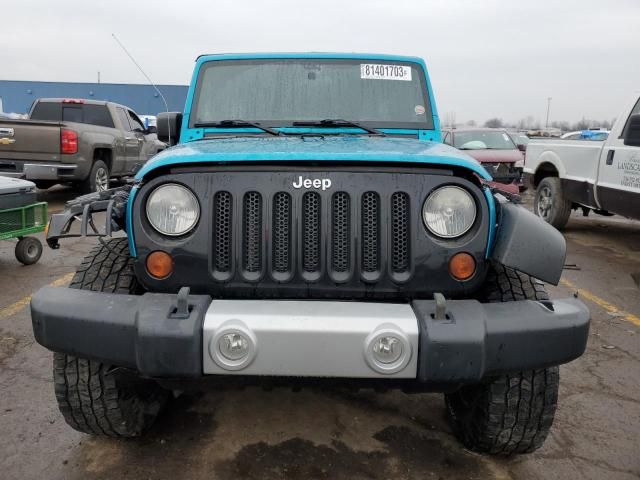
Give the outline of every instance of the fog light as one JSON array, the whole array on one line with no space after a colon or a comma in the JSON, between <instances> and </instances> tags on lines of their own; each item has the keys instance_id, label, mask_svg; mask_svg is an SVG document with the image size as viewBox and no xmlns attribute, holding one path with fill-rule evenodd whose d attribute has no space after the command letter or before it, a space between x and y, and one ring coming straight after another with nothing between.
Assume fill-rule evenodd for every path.
<instances>
[{"instance_id":1,"label":"fog light","mask_svg":"<svg viewBox=\"0 0 640 480\"><path fill-rule=\"evenodd\" d=\"M222 336L219 341L219 349L221 354L226 358L233 361L239 360L246 356L249 352L249 341L240 333L227 333Z\"/></svg>"},{"instance_id":2,"label":"fog light","mask_svg":"<svg viewBox=\"0 0 640 480\"><path fill-rule=\"evenodd\" d=\"M230 320L223 323L211 339L209 343L209 353L213 361L220 367L225 370L234 371L243 369L250 365L255 357L257 352L257 339L254 333L242 322L238 320Z\"/></svg>"},{"instance_id":3,"label":"fog light","mask_svg":"<svg viewBox=\"0 0 640 480\"><path fill-rule=\"evenodd\" d=\"M375 341L372 348L374 356L380 363L389 364L396 362L401 357L403 349L401 341L396 336L385 336L377 338Z\"/></svg>"},{"instance_id":4,"label":"fog light","mask_svg":"<svg viewBox=\"0 0 640 480\"><path fill-rule=\"evenodd\" d=\"M381 325L369 334L365 340L364 349L365 360L372 369L383 374L394 374L404 369L408 364L412 356L412 349L408 338L404 332L395 325L390 323L386 323Z\"/></svg>"}]
</instances>

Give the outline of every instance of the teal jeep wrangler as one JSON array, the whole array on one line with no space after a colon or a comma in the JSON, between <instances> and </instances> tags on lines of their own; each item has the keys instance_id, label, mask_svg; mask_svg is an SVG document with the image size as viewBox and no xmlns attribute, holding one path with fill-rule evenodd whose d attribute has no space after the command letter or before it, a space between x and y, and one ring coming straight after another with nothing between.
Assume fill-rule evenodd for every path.
<instances>
[{"instance_id":1,"label":"teal jeep wrangler","mask_svg":"<svg viewBox=\"0 0 640 480\"><path fill-rule=\"evenodd\" d=\"M173 146L150 160L127 186L78 198L51 219L47 241L55 249L63 237L94 234L100 242L78 269L69 288L43 288L32 297L31 310L36 341L54 352L53 367L56 397L65 420L75 429L92 434L122 437L139 436L156 418L174 392L245 385L374 388L398 388L408 392L443 392L452 427L463 443L475 451L502 454L529 452L541 446L550 429L558 401L558 365L579 357L585 349L589 325L589 310L576 298L550 300L541 281L557 284L563 268L566 246L561 234L488 184L492 178L474 159L440 142L439 118L424 61L399 55L313 54L206 55L198 58L184 113L168 113L158 116L158 135ZM123 229L127 237L111 235Z\"/></svg>"}]
</instances>

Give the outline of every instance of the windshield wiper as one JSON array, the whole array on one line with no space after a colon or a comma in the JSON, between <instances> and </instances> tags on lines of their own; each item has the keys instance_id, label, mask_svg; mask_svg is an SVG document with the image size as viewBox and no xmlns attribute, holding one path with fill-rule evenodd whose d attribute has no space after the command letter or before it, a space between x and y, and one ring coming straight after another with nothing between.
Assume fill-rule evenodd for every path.
<instances>
[{"instance_id":1,"label":"windshield wiper","mask_svg":"<svg viewBox=\"0 0 640 480\"><path fill-rule=\"evenodd\" d=\"M284 133L270 128L262 126L258 123L238 119L232 120L224 120L217 122L202 122L194 124L194 128L201 128L232 127L253 127L275 136L280 136L284 135Z\"/></svg>"},{"instance_id":2,"label":"windshield wiper","mask_svg":"<svg viewBox=\"0 0 640 480\"><path fill-rule=\"evenodd\" d=\"M361 129L373 135L382 136L386 136L386 134L378 130L364 125L360 123L342 119L325 119L320 121L305 121L293 122L293 126L303 126L312 127L316 126L325 127L334 127L349 126Z\"/></svg>"}]
</instances>

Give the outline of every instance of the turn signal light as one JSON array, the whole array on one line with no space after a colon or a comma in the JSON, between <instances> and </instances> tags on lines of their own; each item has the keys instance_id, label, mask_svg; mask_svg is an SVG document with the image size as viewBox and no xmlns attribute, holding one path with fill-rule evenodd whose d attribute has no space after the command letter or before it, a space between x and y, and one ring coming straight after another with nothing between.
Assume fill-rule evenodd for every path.
<instances>
[{"instance_id":1,"label":"turn signal light","mask_svg":"<svg viewBox=\"0 0 640 480\"><path fill-rule=\"evenodd\" d=\"M169 276L173 270L173 259L169 254L163 251L154 251L147 256L146 263L147 270L152 277L159 279L163 279Z\"/></svg>"},{"instance_id":2,"label":"turn signal light","mask_svg":"<svg viewBox=\"0 0 640 480\"><path fill-rule=\"evenodd\" d=\"M460 252L451 257L449 264L449 271L453 278L460 281L464 281L470 279L475 274L476 266L474 257L468 253Z\"/></svg>"}]
</instances>

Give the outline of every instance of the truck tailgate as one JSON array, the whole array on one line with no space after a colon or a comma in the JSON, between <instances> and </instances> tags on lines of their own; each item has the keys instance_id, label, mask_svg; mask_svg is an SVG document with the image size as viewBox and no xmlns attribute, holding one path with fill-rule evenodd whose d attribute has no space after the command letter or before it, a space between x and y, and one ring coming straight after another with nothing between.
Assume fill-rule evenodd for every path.
<instances>
[{"instance_id":1,"label":"truck tailgate","mask_svg":"<svg viewBox=\"0 0 640 480\"><path fill-rule=\"evenodd\" d=\"M64 124L57 122L30 120L0 120L0 168L7 166L7 162L16 161L41 161L45 162L60 161L60 129Z\"/></svg>"}]
</instances>

